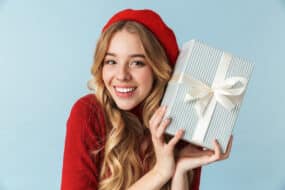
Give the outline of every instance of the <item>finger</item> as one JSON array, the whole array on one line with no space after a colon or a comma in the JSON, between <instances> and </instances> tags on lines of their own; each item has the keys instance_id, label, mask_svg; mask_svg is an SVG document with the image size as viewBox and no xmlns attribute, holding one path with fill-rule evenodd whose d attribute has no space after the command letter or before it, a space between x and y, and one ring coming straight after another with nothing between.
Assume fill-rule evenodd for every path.
<instances>
[{"instance_id":1,"label":"finger","mask_svg":"<svg viewBox=\"0 0 285 190\"><path fill-rule=\"evenodd\" d=\"M179 140L183 137L184 133L184 129L179 129L173 138L169 140L171 141L168 142L168 146L172 149L173 149Z\"/></svg>"},{"instance_id":2,"label":"finger","mask_svg":"<svg viewBox=\"0 0 285 190\"><path fill-rule=\"evenodd\" d=\"M225 159L229 157L231 151L233 140L233 136L232 134L229 140L229 143L228 143L226 151L224 155L224 157Z\"/></svg>"},{"instance_id":3,"label":"finger","mask_svg":"<svg viewBox=\"0 0 285 190\"><path fill-rule=\"evenodd\" d=\"M217 139L215 139L214 144L214 150L213 161L216 161L220 159L222 154L221 146L220 145Z\"/></svg>"},{"instance_id":4,"label":"finger","mask_svg":"<svg viewBox=\"0 0 285 190\"><path fill-rule=\"evenodd\" d=\"M196 152L207 151L207 150L212 151L209 149L203 148L194 144L189 144L188 146L187 144L187 149L188 147L192 149L192 152Z\"/></svg>"},{"instance_id":5,"label":"finger","mask_svg":"<svg viewBox=\"0 0 285 190\"><path fill-rule=\"evenodd\" d=\"M163 121L161 123L157 129L156 133L156 137L162 139L163 139L163 134L164 134L166 129L169 124L170 124L171 120L172 119L168 118Z\"/></svg>"},{"instance_id":6,"label":"finger","mask_svg":"<svg viewBox=\"0 0 285 190\"><path fill-rule=\"evenodd\" d=\"M153 142L156 143L165 144L164 133L166 128L169 124L170 123L170 119L168 119L164 120L160 125L159 128L156 128L158 129L151 132Z\"/></svg>"},{"instance_id":7,"label":"finger","mask_svg":"<svg viewBox=\"0 0 285 190\"><path fill-rule=\"evenodd\" d=\"M150 124L151 128L155 130L156 129L157 129L161 122L166 110L166 106L162 106L164 107L159 108L158 112L155 114Z\"/></svg>"},{"instance_id":8,"label":"finger","mask_svg":"<svg viewBox=\"0 0 285 190\"><path fill-rule=\"evenodd\" d=\"M156 110L149 121L149 125L152 126L153 125L153 121L154 121L157 115L160 111L162 108L163 107L160 107L157 109Z\"/></svg>"},{"instance_id":9,"label":"finger","mask_svg":"<svg viewBox=\"0 0 285 190\"><path fill-rule=\"evenodd\" d=\"M209 150L203 150L205 151L194 152L190 151L182 153L184 154L179 154L179 156L186 157L194 157L192 158L196 157L207 156L209 157L213 155L214 154L213 151Z\"/></svg>"},{"instance_id":10,"label":"finger","mask_svg":"<svg viewBox=\"0 0 285 190\"><path fill-rule=\"evenodd\" d=\"M206 149L202 150L202 149L192 145L193 144L190 144L185 147L179 152L179 156L192 157L196 157L204 155L208 155L209 156L213 155L213 151L208 149Z\"/></svg>"},{"instance_id":11,"label":"finger","mask_svg":"<svg viewBox=\"0 0 285 190\"><path fill-rule=\"evenodd\" d=\"M181 159L183 163L184 167L185 166L184 168L192 169L195 168L206 165L214 161L212 161L212 156L209 156L209 154L214 154L213 151L208 152L208 151L203 154L199 156L195 157L185 157Z\"/></svg>"},{"instance_id":12,"label":"finger","mask_svg":"<svg viewBox=\"0 0 285 190\"><path fill-rule=\"evenodd\" d=\"M201 152L202 150L203 149L199 148L198 147L193 145L193 144L190 143L188 144L184 147L182 148L178 148L179 154L177 155L185 156L189 156L193 154L191 153Z\"/></svg>"}]
</instances>

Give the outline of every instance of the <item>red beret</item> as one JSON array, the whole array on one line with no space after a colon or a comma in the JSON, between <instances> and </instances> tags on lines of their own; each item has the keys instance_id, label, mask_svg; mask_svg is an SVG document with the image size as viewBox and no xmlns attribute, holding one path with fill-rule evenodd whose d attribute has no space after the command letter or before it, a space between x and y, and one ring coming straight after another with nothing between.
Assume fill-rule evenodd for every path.
<instances>
[{"instance_id":1,"label":"red beret","mask_svg":"<svg viewBox=\"0 0 285 190\"><path fill-rule=\"evenodd\" d=\"M179 52L179 50L175 35L173 31L167 26L158 14L151 10L146 9L142 10L125 9L113 15L103 28L102 32L103 31L104 31L111 25L116 22L126 20L135 21L143 25L151 31L156 37L161 44L164 49L171 64L171 66L174 66L176 60Z\"/></svg>"}]
</instances>

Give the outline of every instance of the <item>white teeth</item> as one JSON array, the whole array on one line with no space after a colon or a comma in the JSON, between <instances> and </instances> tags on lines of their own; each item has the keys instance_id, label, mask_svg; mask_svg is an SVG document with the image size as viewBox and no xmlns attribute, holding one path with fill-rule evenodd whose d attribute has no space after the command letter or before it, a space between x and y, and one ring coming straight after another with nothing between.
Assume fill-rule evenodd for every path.
<instances>
[{"instance_id":1,"label":"white teeth","mask_svg":"<svg viewBox=\"0 0 285 190\"><path fill-rule=\"evenodd\" d=\"M135 88L122 88L116 87L116 89L115 87L116 91L123 93L125 93L130 92L135 90Z\"/></svg>"}]
</instances>

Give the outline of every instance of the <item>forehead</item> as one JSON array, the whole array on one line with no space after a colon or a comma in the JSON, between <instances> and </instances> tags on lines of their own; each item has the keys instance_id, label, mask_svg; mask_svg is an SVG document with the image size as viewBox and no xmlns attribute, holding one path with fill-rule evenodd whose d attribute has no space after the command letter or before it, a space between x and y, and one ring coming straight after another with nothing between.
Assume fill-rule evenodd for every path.
<instances>
[{"instance_id":1,"label":"forehead","mask_svg":"<svg viewBox=\"0 0 285 190\"><path fill-rule=\"evenodd\" d=\"M145 54L145 51L142 43L137 33L133 33L126 31L128 30L123 29L123 30L116 32L112 37L109 43L109 45L107 51L109 53L113 53L121 55L140 54Z\"/></svg>"}]
</instances>

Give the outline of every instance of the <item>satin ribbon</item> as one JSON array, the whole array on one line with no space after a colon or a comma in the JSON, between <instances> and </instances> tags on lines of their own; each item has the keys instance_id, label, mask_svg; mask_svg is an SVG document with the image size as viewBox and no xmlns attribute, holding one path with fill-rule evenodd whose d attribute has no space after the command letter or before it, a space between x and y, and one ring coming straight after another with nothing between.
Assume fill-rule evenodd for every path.
<instances>
[{"instance_id":1,"label":"satin ribbon","mask_svg":"<svg viewBox=\"0 0 285 190\"><path fill-rule=\"evenodd\" d=\"M217 103L221 104L225 108L230 111L236 107L242 100L242 96L245 91L247 83L247 79L243 77L230 77L226 79L225 78L232 56L227 53L223 53L215 76L212 85L210 86L198 80L193 78L186 74L174 75L170 81L176 83L182 83L188 86L190 90L185 96L184 102L190 102L194 101L195 103L194 107L197 113L198 117L198 121L197 126L193 134L192 141L199 143L203 142L208 130L209 125L211 120Z\"/></svg>"}]
</instances>

